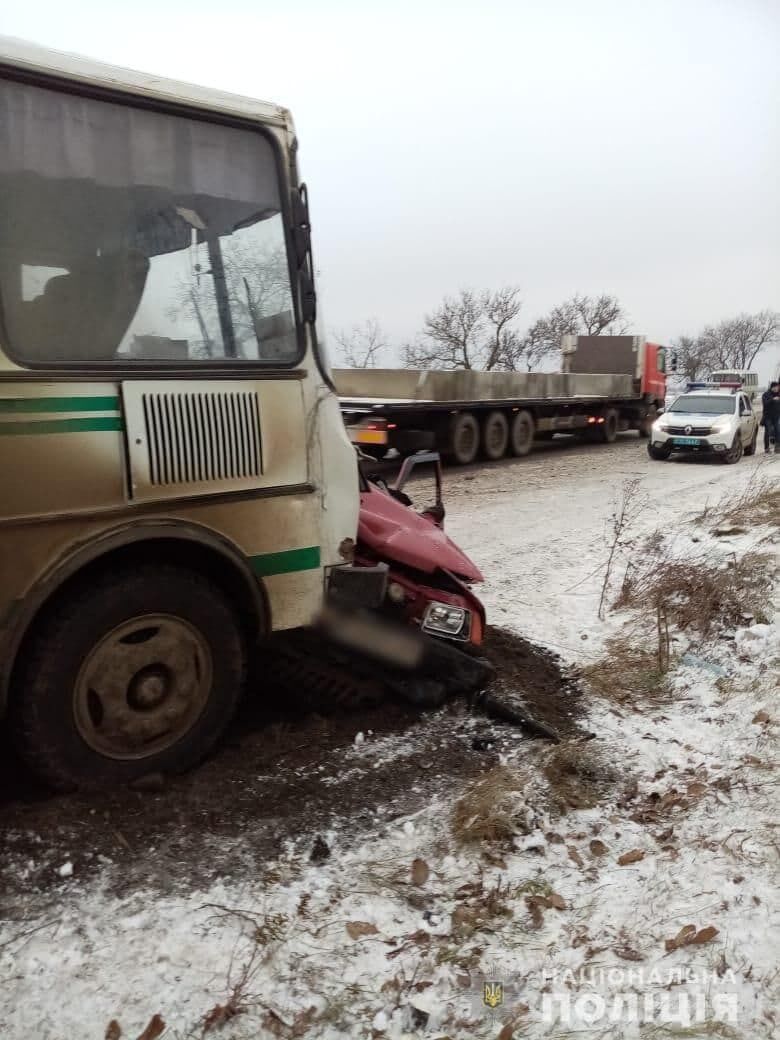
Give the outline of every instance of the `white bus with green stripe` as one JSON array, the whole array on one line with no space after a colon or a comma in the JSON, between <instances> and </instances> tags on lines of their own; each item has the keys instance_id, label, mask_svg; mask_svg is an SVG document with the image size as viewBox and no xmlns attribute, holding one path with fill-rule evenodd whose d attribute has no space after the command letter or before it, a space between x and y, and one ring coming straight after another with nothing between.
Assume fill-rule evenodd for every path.
<instances>
[{"instance_id":1,"label":"white bus with green stripe","mask_svg":"<svg viewBox=\"0 0 780 1040\"><path fill-rule=\"evenodd\" d=\"M0 684L0 707L24 757L51 783L63 787L120 781L183 768L202 758L225 729L241 693L249 661L271 633L308 624L321 608L326 571L356 535L359 499L355 455L346 436L317 330L307 195L298 178L294 126L285 108L97 64L8 39L0 41Z\"/></svg>"}]
</instances>

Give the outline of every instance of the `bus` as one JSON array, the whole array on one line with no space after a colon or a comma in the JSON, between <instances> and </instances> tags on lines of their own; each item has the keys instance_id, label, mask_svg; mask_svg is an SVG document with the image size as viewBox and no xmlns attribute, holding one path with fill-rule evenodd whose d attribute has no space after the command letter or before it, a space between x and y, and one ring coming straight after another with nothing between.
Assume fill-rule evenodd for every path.
<instances>
[{"instance_id":1,"label":"bus","mask_svg":"<svg viewBox=\"0 0 780 1040\"><path fill-rule=\"evenodd\" d=\"M321 608L328 569L341 563L356 534L359 503L357 462L343 423L317 324L308 199L298 174L296 137L290 113L282 107L104 65L4 38L0 42L0 687L0 708L23 758L50 784L62 789L130 781L153 773L179 771L202 759L224 731L240 697L249 662L259 651L258 694L262 695L262 645L270 633L309 624Z\"/></svg>"},{"instance_id":2,"label":"bus","mask_svg":"<svg viewBox=\"0 0 780 1040\"><path fill-rule=\"evenodd\" d=\"M762 389L759 384L759 378L758 373L747 370L718 370L713 371L710 378L713 383L726 384L739 384L752 402L760 401Z\"/></svg>"}]
</instances>

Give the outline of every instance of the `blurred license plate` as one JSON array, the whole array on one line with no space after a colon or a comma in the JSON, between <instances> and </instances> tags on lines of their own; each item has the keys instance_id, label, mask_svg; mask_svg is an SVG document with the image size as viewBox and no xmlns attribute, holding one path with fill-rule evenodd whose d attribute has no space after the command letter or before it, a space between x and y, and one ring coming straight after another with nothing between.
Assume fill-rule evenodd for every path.
<instances>
[{"instance_id":1,"label":"blurred license plate","mask_svg":"<svg viewBox=\"0 0 780 1040\"><path fill-rule=\"evenodd\" d=\"M684 446L700 446L701 443L700 438L688 437L676 437L672 440L674 444Z\"/></svg>"}]
</instances>

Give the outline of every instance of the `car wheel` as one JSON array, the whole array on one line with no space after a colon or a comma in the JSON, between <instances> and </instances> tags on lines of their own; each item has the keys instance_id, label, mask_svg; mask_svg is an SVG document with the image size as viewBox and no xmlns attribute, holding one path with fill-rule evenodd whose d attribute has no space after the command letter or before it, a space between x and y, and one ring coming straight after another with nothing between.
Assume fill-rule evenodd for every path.
<instances>
[{"instance_id":1,"label":"car wheel","mask_svg":"<svg viewBox=\"0 0 780 1040\"><path fill-rule=\"evenodd\" d=\"M735 436L732 446L723 456L723 460L725 464L735 464L739 462L742 457L744 452L744 448L742 440L741 433L738 431Z\"/></svg>"},{"instance_id":2,"label":"car wheel","mask_svg":"<svg viewBox=\"0 0 780 1040\"><path fill-rule=\"evenodd\" d=\"M665 461L669 459L671 455L671 449L666 447L657 446L649 442L647 448L650 458L656 461Z\"/></svg>"},{"instance_id":3,"label":"car wheel","mask_svg":"<svg viewBox=\"0 0 780 1040\"><path fill-rule=\"evenodd\" d=\"M744 449L745 456L751 456L755 455L757 447L758 429L755 429L749 446Z\"/></svg>"}]
</instances>

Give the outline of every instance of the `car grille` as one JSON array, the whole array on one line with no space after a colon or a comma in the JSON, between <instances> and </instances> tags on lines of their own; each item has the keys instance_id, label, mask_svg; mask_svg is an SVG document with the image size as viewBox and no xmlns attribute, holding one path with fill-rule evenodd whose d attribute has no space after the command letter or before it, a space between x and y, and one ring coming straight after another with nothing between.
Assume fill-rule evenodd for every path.
<instances>
[{"instance_id":1,"label":"car grille","mask_svg":"<svg viewBox=\"0 0 780 1040\"><path fill-rule=\"evenodd\" d=\"M665 426L663 431L676 436L694 436L703 437L711 435L712 431L712 427L691 427L689 431L686 427L670 426Z\"/></svg>"}]
</instances>

